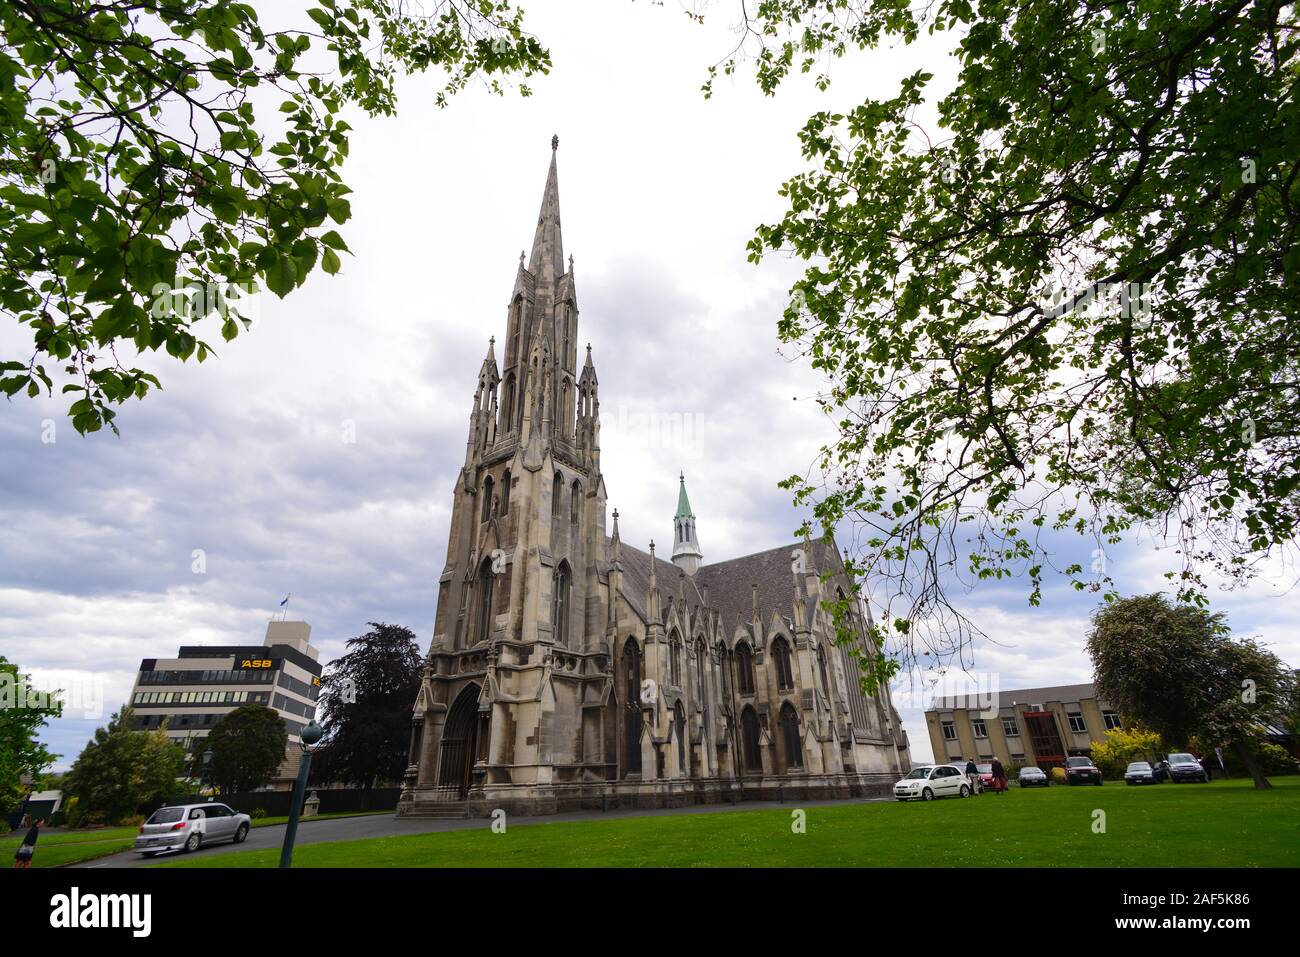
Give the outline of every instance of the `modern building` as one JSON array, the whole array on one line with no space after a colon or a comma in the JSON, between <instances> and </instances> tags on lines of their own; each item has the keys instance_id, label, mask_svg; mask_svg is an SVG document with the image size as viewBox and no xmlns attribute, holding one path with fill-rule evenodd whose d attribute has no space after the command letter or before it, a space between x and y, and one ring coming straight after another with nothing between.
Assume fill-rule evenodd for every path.
<instances>
[{"instance_id":1,"label":"modern building","mask_svg":"<svg viewBox=\"0 0 1300 957\"><path fill-rule=\"evenodd\" d=\"M1104 741L1106 730L1123 727L1122 717L1097 695L1092 683L1054 687L1024 689L936 698L925 713L935 761L944 762L975 757L979 762L997 757L1006 765L1034 765L1044 769L1063 765L1067 756L1090 755L1093 743Z\"/></svg>"},{"instance_id":2,"label":"modern building","mask_svg":"<svg viewBox=\"0 0 1300 957\"><path fill-rule=\"evenodd\" d=\"M521 255L508 305L500 367L490 341L473 396L463 468L455 481L446 565L440 577L435 626L414 714L401 814L542 813L579 807L668 806L698 802L885 794L910 763L907 740L886 687L871 697L862 690L856 655L873 655L866 618L833 540L790 543L729 561L706 564L683 476L679 478L670 562L621 541L616 509L610 526L600 452L599 386L591 350L580 351L575 266L563 256L555 140L530 258ZM837 646L829 602L842 597L850 608L854 647ZM670 501L670 463L664 463L665 505Z\"/></svg>"},{"instance_id":3,"label":"modern building","mask_svg":"<svg viewBox=\"0 0 1300 957\"><path fill-rule=\"evenodd\" d=\"M270 621L263 645L235 646L182 646L176 659L143 659L130 701L136 730L152 730L165 726L167 736L194 754L202 751L207 734L218 721L242 704L257 703L273 709L283 718L289 738L285 761L280 767L271 786L277 789L292 787L302 753L298 745L300 731L314 718L322 671L316 648L310 644L310 624L299 621Z\"/></svg>"}]
</instances>

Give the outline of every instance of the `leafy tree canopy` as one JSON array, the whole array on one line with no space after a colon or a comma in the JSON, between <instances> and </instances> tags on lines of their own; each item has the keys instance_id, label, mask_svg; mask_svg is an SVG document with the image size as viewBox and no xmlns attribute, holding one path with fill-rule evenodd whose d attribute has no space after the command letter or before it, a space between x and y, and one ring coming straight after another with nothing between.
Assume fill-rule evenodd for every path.
<instances>
[{"instance_id":1,"label":"leafy tree canopy","mask_svg":"<svg viewBox=\"0 0 1300 957\"><path fill-rule=\"evenodd\" d=\"M838 432L813 471L784 482L825 528L851 523L858 539L851 572L882 586L883 630L903 656L955 653L969 639L972 626L947 600L944 585L1025 575L1035 605L1047 571L1114 598L1104 564L1053 559L1066 531L1103 548L1143 529L1178 548L1183 567L1171 572L1181 601L1203 601L1207 571L1245 579L1260 560L1293 543L1300 515L1300 241L1300 104L1295 95L1300 39L1294 5L1268 0L1098 2L1094 0L936 0L760 0L745 11L739 47L709 78L750 60L769 94L794 71L812 74L825 87L835 56L932 33L951 37L959 72L953 88L935 93L924 69L905 78L894 96L815 113L799 134L807 166L781 188L789 209L780 221L760 227L749 248L754 261L779 251L808 261L778 328L782 339L830 379L819 402Z\"/></svg>"},{"instance_id":2,"label":"leafy tree canopy","mask_svg":"<svg viewBox=\"0 0 1300 957\"><path fill-rule=\"evenodd\" d=\"M21 781L23 775L39 776L56 758L36 739L40 729L48 725L48 718L60 716L61 710L57 698L41 692L32 693L29 676L21 672L18 666L0 655L0 813L5 813L20 802L23 792Z\"/></svg>"},{"instance_id":3,"label":"leafy tree canopy","mask_svg":"<svg viewBox=\"0 0 1300 957\"><path fill-rule=\"evenodd\" d=\"M240 793L254 790L267 784L285 759L288 735L283 719L276 711L258 704L245 704L227 714L209 732L204 747L213 754L206 770L212 782L225 793Z\"/></svg>"},{"instance_id":4,"label":"leafy tree canopy","mask_svg":"<svg viewBox=\"0 0 1300 957\"><path fill-rule=\"evenodd\" d=\"M522 14L505 0L319 0L299 22L267 27L252 4L218 0L8 0L0 6L0 318L27 327L33 342L29 355L0 357L0 393L36 395L56 388L72 394L71 421L82 433L115 426L113 405L161 385L155 375L134 364L145 354L162 350L182 361L214 354L211 338L233 339L250 324L248 293L263 287L284 298L318 267L335 274L348 247L336 227L350 218L349 191L341 176L351 129L340 113L355 106L371 116L395 111L394 80L400 71L438 70L446 80L436 99L440 106L477 76L499 91L499 78L548 71L550 54L523 30Z\"/></svg>"},{"instance_id":5,"label":"leafy tree canopy","mask_svg":"<svg viewBox=\"0 0 1300 957\"><path fill-rule=\"evenodd\" d=\"M408 628L370 621L370 631L347 641L348 653L330 663L329 673L323 680L319 706L328 745L320 750L312 766L313 779L322 782L340 781L370 787L380 780L399 782L407 766L412 711L421 681L421 658L415 636Z\"/></svg>"},{"instance_id":6,"label":"leafy tree canopy","mask_svg":"<svg viewBox=\"0 0 1300 957\"><path fill-rule=\"evenodd\" d=\"M134 815L141 806L165 797L174 792L185 763L185 752L180 746L170 741L162 729L149 732L131 730L132 711L124 705L110 720L107 726L96 730L94 737L85 747L65 779L65 788L78 799L79 815L96 822L114 822Z\"/></svg>"},{"instance_id":7,"label":"leafy tree canopy","mask_svg":"<svg viewBox=\"0 0 1300 957\"><path fill-rule=\"evenodd\" d=\"M1119 599L1095 611L1087 647L1093 662L1098 693L1122 714L1163 737L1172 748L1185 749L1194 736L1205 744L1230 746L1254 776L1257 788L1269 786L1246 743L1263 734L1263 724L1276 722L1293 707L1297 690L1296 675L1273 654L1253 640L1232 639L1223 616L1196 605L1172 604L1164 595L1156 594Z\"/></svg>"}]
</instances>

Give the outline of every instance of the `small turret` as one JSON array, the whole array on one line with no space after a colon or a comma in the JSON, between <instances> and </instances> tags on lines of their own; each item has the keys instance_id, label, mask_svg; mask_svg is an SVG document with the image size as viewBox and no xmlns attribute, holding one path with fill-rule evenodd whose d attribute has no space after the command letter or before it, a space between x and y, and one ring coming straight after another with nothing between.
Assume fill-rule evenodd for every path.
<instances>
[{"instance_id":1,"label":"small turret","mask_svg":"<svg viewBox=\"0 0 1300 957\"><path fill-rule=\"evenodd\" d=\"M686 492L683 473L680 477L679 499L676 514L674 519L675 535L672 561L688 575L694 576L702 561L702 555L696 534L695 519Z\"/></svg>"}]
</instances>

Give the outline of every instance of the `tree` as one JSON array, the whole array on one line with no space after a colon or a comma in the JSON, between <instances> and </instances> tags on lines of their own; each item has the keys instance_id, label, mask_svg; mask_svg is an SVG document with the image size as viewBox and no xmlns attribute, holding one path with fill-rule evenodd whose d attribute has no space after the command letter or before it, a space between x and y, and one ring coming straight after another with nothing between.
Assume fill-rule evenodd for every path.
<instances>
[{"instance_id":1,"label":"tree","mask_svg":"<svg viewBox=\"0 0 1300 957\"><path fill-rule=\"evenodd\" d=\"M799 134L807 167L783 184L788 210L778 222L760 226L748 250L755 261L778 250L809 262L778 325L779 337L830 380L819 402L837 430L813 471L783 483L823 527L852 522L862 543L850 568L887 607L881 624L904 657L960 651L975 627L945 597L954 576L970 582L1026 574L1030 602L1037 605L1045 572L1060 571L1078 589L1111 589L1100 553L1092 569L1052 558L1064 537L1081 534L1100 550L1143 528L1179 547L1183 568L1171 572L1180 601L1202 601L1206 571L1246 579L1260 559L1293 544L1300 516L1300 433L1295 412L1300 371L1300 163L1300 100L1293 95L1300 50L1293 6L1270 0L1143 0L1122 4L1068 0L935 0L760 0L743 15L739 48L709 75L754 58L759 85L769 94L794 70L829 84L828 62L855 49L949 33L960 73L946 94L930 96L930 72L913 72L892 97L815 113Z\"/></svg>"},{"instance_id":2,"label":"tree","mask_svg":"<svg viewBox=\"0 0 1300 957\"><path fill-rule=\"evenodd\" d=\"M0 654L0 814L7 813L21 802L24 790L20 779L25 775L39 776L56 758L36 739L40 729L46 726L50 717L57 717L62 713L57 696L32 690L29 676Z\"/></svg>"},{"instance_id":3,"label":"tree","mask_svg":"<svg viewBox=\"0 0 1300 957\"><path fill-rule=\"evenodd\" d=\"M399 781L407 766L412 712L421 681L421 657L415 636L408 628L370 621L370 631L347 641L348 653L330 663L329 674L324 678L319 703L327 746L322 748L313 764L313 779L319 782L342 781L370 789L378 781Z\"/></svg>"},{"instance_id":4,"label":"tree","mask_svg":"<svg viewBox=\"0 0 1300 957\"><path fill-rule=\"evenodd\" d=\"M213 753L208 770L211 780L224 793L240 793L254 790L267 784L285 759L288 735L283 718L275 711L260 704L245 704L227 714L212 729L206 739L206 749Z\"/></svg>"},{"instance_id":5,"label":"tree","mask_svg":"<svg viewBox=\"0 0 1300 957\"><path fill-rule=\"evenodd\" d=\"M1263 723L1293 707L1296 691L1296 675L1273 654L1254 641L1231 639L1223 615L1189 604L1172 604L1165 595L1154 594L1121 599L1104 605L1094 612L1087 647L1093 662L1098 693L1123 714L1162 736L1172 747L1185 750L1194 735L1208 745L1228 745L1251 774L1258 789L1270 787L1247 742L1263 733Z\"/></svg>"},{"instance_id":6,"label":"tree","mask_svg":"<svg viewBox=\"0 0 1300 957\"><path fill-rule=\"evenodd\" d=\"M215 354L209 338L217 332L228 342L250 325L248 293L262 286L283 298L317 268L336 274L347 246L336 228L350 217L349 190L340 176L351 130L340 114L354 106L371 116L395 112L394 81L399 72L435 69L446 75L438 105L479 76L500 93L499 77L547 72L550 54L523 30L522 15L505 0L431 0L426 9L398 0L319 0L299 22L264 28L252 4L214 0L112 2L108 0L11 0L0 7L0 317L28 327L34 344L29 357L0 357L0 392L52 393L56 382L76 397L68 412L82 433L114 426L111 405L161 386L155 375L131 364L160 348L181 361Z\"/></svg>"},{"instance_id":7,"label":"tree","mask_svg":"<svg viewBox=\"0 0 1300 957\"><path fill-rule=\"evenodd\" d=\"M110 720L107 726L96 730L94 737L83 750L66 778L66 788L78 798L78 809L82 818L94 821L114 822L133 816L140 806L167 796L173 792L185 762L185 750L169 740L162 728L149 732L131 730L132 711L124 705Z\"/></svg>"},{"instance_id":8,"label":"tree","mask_svg":"<svg viewBox=\"0 0 1300 957\"><path fill-rule=\"evenodd\" d=\"M1164 749L1160 735L1137 727L1107 729L1104 741L1092 744L1091 757L1098 768L1108 777L1122 776L1128 764L1134 761L1143 759L1154 762Z\"/></svg>"}]
</instances>

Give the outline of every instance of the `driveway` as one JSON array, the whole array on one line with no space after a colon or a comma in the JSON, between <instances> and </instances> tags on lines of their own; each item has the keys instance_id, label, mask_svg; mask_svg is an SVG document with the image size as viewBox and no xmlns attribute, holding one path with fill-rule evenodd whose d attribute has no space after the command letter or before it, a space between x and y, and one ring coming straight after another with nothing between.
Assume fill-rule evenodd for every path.
<instances>
[{"instance_id":1,"label":"driveway","mask_svg":"<svg viewBox=\"0 0 1300 957\"><path fill-rule=\"evenodd\" d=\"M339 841L374 839L491 826L491 818L442 820L417 818L399 818L394 815L377 814L364 816L301 821L295 844L300 845ZM789 809L848 804L874 803L892 800L886 797L779 804L768 802L744 802L733 805L693 805L684 808L578 812L547 816L511 818L511 826L618 818L706 813L729 813L735 811L785 808ZM277 849L283 845L285 824L252 829L244 843L237 845L228 843L202 848L196 853L200 857L249 850ZM70 866L82 868L140 867L168 857L147 859L129 851Z\"/></svg>"}]
</instances>

